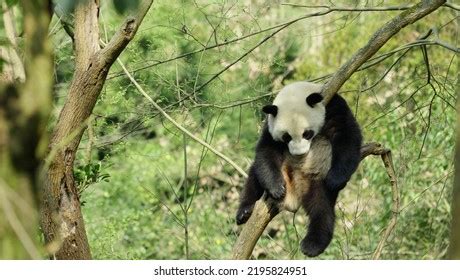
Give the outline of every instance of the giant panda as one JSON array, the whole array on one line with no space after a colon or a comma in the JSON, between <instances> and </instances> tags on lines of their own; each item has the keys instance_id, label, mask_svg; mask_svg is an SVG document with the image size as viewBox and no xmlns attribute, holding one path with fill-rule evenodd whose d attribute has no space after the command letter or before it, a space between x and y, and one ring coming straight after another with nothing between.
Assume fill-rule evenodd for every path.
<instances>
[{"instance_id":1,"label":"giant panda","mask_svg":"<svg viewBox=\"0 0 460 280\"><path fill-rule=\"evenodd\" d=\"M309 217L309 224L306 236L300 243L301 252L310 257L318 256L326 249L332 239L335 221L334 209L339 191L343 189L358 166L361 158L360 152L362 137L360 128L345 100L338 95L334 95L328 104L324 106L321 92L323 85L309 82L294 82L282 88L275 98L273 104L263 107L263 111L267 116L260 138L256 146L255 159L249 170L248 175L240 200L240 204L236 217L237 225L244 224L252 213L255 203L265 191L274 199L279 201L279 208L295 212L302 206Z\"/></svg>"}]
</instances>

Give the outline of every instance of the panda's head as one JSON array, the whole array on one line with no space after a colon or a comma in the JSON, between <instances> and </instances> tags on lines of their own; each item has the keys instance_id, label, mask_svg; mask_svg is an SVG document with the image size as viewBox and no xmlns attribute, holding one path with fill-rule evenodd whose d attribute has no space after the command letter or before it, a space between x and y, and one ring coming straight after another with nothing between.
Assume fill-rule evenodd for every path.
<instances>
[{"instance_id":1,"label":"panda's head","mask_svg":"<svg viewBox=\"0 0 460 280\"><path fill-rule=\"evenodd\" d=\"M323 98L321 94L322 85L308 82L295 82L284 87L278 94L271 105L264 106L262 111L268 115L268 128L270 133L274 140L286 143L289 149L290 154L295 155L303 155L309 151L312 139L318 134L324 124L325 116L325 105L321 102Z\"/></svg>"}]
</instances>

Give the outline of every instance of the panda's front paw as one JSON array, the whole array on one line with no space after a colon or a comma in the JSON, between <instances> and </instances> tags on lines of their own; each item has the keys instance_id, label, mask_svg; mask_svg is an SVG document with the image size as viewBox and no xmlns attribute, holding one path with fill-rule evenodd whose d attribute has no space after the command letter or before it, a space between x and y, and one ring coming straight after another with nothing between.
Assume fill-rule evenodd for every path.
<instances>
[{"instance_id":1,"label":"panda's front paw","mask_svg":"<svg viewBox=\"0 0 460 280\"><path fill-rule=\"evenodd\" d=\"M238 210L236 216L236 221L237 225L241 225L247 222L247 221L250 217L253 211L254 205L241 205Z\"/></svg>"},{"instance_id":2,"label":"panda's front paw","mask_svg":"<svg viewBox=\"0 0 460 280\"><path fill-rule=\"evenodd\" d=\"M281 184L277 187L273 187L267 190L269 194L273 199L277 200L281 200L286 194L286 190L285 186Z\"/></svg>"}]
</instances>

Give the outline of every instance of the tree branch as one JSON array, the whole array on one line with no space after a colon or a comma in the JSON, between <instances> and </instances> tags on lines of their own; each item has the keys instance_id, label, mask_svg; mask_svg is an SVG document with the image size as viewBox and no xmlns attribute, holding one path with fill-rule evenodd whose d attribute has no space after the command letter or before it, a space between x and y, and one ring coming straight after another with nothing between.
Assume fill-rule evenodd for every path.
<instances>
[{"instance_id":1,"label":"tree branch","mask_svg":"<svg viewBox=\"0 0 460 280\"><path fill-rule=\"evenodd\" d=\"M400 202L399 189L396 175L390 150L383 149L381 150L376 150L376 153L372 153L375 155L381 155L381 157L390 180L392 191L392 209L391 207L392 215L390 221L381 238L374 253L372 258L375 260L379 259L382 251L386 242L393 231L394 231L400 211Z\"/></svg>"},{"instance_id":2,"label":"tree branch","mask_svg":"<svg viewBox=\"0 0 460 280\"><path fill-rule=\"evenodd\" d=\"M127 45L132 39L136 33L140 25L153 2L153 0L143 0L139 5L139 6L136 10L135 14L128 16L122 26L118 31L112 38L105 48L103 48L101 54L104 61L109 65L110 65L117 59L119 55L124 49ZM99 40L97 43L99 44Z\"/></svg>"},{"instance_id":3,"label":"tree branch","mask_svg":"<svg viewBox=\"0 0 460 280\"><path fill-rule=\"evenodd\" d=\"M410 8L410 6L399 6L377 7L338 7L323 5L315 6L317 5L307 5L288 3L282 3L281 5L289 6L293 7L310 8L321 8L334 11L345 12L372 12L393 11L399 11L406 10Z\"/></svg>"},{"instance_id":4,"label":"tree branch","mask_svg":"<svg viewBox=\"0 0 460 280\"><path fill-rule=\"evenodd\" d=\"M192 139L200 144L228 163L245 178L249 177L246 172L232 160L228 157L223 154L201 139L197 137L178 123L168 114L150 97L133 77L129 72L119 58L118 60L119 64L127 76L136 88L153 106L157 110L169 121L181 131Z\"/></svg>"},{"instance_id":5,"label":"tree branch","mask_svg":"<svg viewBox=\"0 0 460 280\"><path fill-rule=\"evenodd\" d=\"M240 260L249 259L256 244L258 240L269 223L279 212L279 208L277 206L277 202L271 198L267 197L265 192L261 199L257 201L252 214L240 233L236 242L233 248L232 255L232 259L236 260Z\"/></svg>"},{"instance_id":6,"label":"tree branch","mask_svg":"<svg viewBox=\"0 0 460 280\"><path fill-rule=\"evenodd\" d=\"M57 4L54 8L54 12L58 18L58 19L62 26L64 30L71 39L73 44L75 43L74 38L75 40L75 33L73 24L71 21L71 20L68 15L65 14L62 8L58 5Z\"/></svg>"},{"instance_id":7,"label":"tree branch","mask_svg":"<svg viewBox=\"0 0 460 280\"><path fill-rule=\"evenodd\" d=\"M323 94L325 98L325 103L328 103L333 96L358 68L370 58L391 38L406 26L413 23L429 14L444 4L447 0L434 0L432 1L424 0L398 15L392 19L375 32L366 45L355 53L352 58L348 60L345 64L341 66L331 79L325 86L323 90Z\"/></svg>"},{"instance_id":8,"label":"tree branch","mask_svg":"<svg viewBox=\"0 0 460 280\"><path fill-rule=\"evenodd\" d=\"M375 32L366 45L355 53L333 76L325 86L323 90L324 99L327 104L333 96L353 73L369 59L393 36L406 26L420 19L434 11L445 3L445 0L433 0L435 1L422 0L421 2L398 15L392 19ZM248 259L257 241L265 228L274 216L268 209L277 208L276 202L270 199L266 200L259 200L250 218L244 227L233 249L233 259ZM388 163L391 159L390 152L382 149L381 145L375 146L370 146L366 145L362 147L362 159L368 155L380 152L379 155L383 152L388 155L384 161L393 187L393 191L397 190L396 178L393 171L389 171L393 165ZM374 258L378 258L386 240L394 228L396 221L397 214L394 214L392 219L374 254ZM396 213L399 206L396 202L399 195L393 194L394 201L393 212Z\"/></svg>"}]
</instances>

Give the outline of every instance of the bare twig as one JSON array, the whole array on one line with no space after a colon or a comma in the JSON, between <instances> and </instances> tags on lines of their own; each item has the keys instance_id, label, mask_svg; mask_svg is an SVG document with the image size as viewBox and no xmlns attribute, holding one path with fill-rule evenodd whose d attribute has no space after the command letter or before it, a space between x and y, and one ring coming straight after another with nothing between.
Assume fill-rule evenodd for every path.
<instances>
[{"instance_id":1,"label":"bare twig","mask_svg":"<svg viewBox=\"0 0 460 280\"><path fill-rule=\"evenodd\" d=\"M378 7L336 7L324 5L317 6L315 5L305 5L299 4L285 3L280 4L282 5L294 7L308 8L312 9L313 8L317 8L326 9L331 11L350 12L372 12L393 11L402 11L411 8L411 6L400 6Z\"/></svg>"},{"instance_id":2,"label":"bare twig","mask_svg":"<svg viewBox=\"0 0 460 280\"><path fill-rule=\"evenodd\" d=\"M72 42L73 43L74 43L75 37L75 32L73 24L71 21L71 20L68 15L66 15L59 3L55 6L54 10L54 14L55 13L57 17L59 22L62 26L67 35L71 38Z\"/></svg>"},{"instance_id":3,"label":"bare twig","mask_svg":"<svg viewBox=\"0 0 460 280\"><path fill-rule=\"evenodd\" d=\"M153 0L145 0L140 2L135 14L128 17L125 21L122 26L112 38L106 46L101 52L102 57L110 64L114 62L119 55L125 48L132 39L136 33L140 25L149 9L152 4ZM99 39L96 43L99 45Z\"/></svg>"},{"instance_id":4,"label":"bare twig","mask_svg":"<svg viewBox=\"0 0 460 280\"><path fill-rule=\"evenodd\" d=\"M41 259L41 255L38 249L35 245L33 239L29 234L25 228L16 214L14 209L10 202L5 190L7 187L6 182L0 178L0 203L2 211L7 221L10 225L12 229L24 247L24 248L32 259Z\"/></svg>"},{"instance_id":5,"label":"bare twig","mask_svg":"<svg viewBox=\"0 0 460 280\"><path fill-rule=\"evenodd\" d=\"M407 25L411 24L429 14L438 8L446 2L445 0L438 0L430 1L424 0L416 5L398 15L389 21L376 31L365 46L360 49L343 65L338 70L324 88L323 93L327 104L333 96L358 68L370 58L391 38Z\"/></svg>"},{"instance_id":6,"label":"bare twig","mask_svg":"<svg viewBox=\"0 0 460 280\"><path fill-rule=\"evenodd\" d=\"M309 18L315 16L323 15L328 13L318 13L308 14L289 21L266 28L260 30L249 34L219 43L209 46L198 49L194 51L189 52L167 59L159 61L156 61L152 63L130 70L130 73L134 73L138 71L147 69L148 68L153 67L176 60L184 58L198 53L228 45L249 38L266 32L271 30L278 29L283 29L288 26L292 24L301 20ZM110 79L122 76L124 75L124 71L120 71L110 75L107 79Z\"/></svg>"},{"instance_id":7,"label":"bare twig","mask_svg":"<svg viewBox=\"0 0 460 280\"><path fill-rule=\"evenodd\" d=\"M393 231L394 231L400 211L400 203L399 190L395 171L390 150L388 150L380 154L386 170L390 180L392 191L392 209L391 207L392 214L391 218L382 236L372 257L375 260L380 258L383 249L386 242Z\"/></svg>"},{"instance_id":8,"label":"bare twig","mask_svg":"<svg viewBox=\"0 0 460 280\"><path fill-rule=\"evenodd\" d=\"M447 3L445 4L444 5L444 6L452 9L458 11L460 11L460 6L456 5L452 3Z\"/></svg>"},{"instance_id":9,"label":"bare twig","mask_svg":"<svg viewBox=\"0 0 460 280\"><path fill-rule=\"evenodd\" d=\"M209 150L228 163L244 177L247 178L247 173L239 166L232 160L201 139L194 135L189 131L177 122L167 113L152 99L132 76L124 65L119 58L117 60L118 62L127 76L141 94L152 104L155 109L159 111L161 115L162 115L176 127L192 139L208 149Z\"/></svg>"},{"instance_id":10,"label":"bare twig","mask_svg":"<svg viewBox=\"0 0 460 280\"><path fill-rule=\"evenodd\" d=\"M275 35L282 30L291 25L300 21L313 17L323 16L329 14L333 12L348 11L358 11L360 10L344 7L332 7L324 6L327 10L312 13L304 15L289 21L266 28L260 30L255 32L220 43L217 43L211 46L207 46L200 49L183 54L166 60L158 61L131 70L129 71L135 73L135 72L179 59L184 58L197 53L227 45L255 36L268 31L277 29L259 42L256 46L252 48L244 54L232 64L228 66L230 66L239 61L250 53L255 49L264 43ZM375 8L375 12L379 10L383 11L400 10L409 9L410 7L381 7L379 8ZM123 75L123 71L122 71L111 74L108 79L119 77ZM206 83L200 87L204 87L207 83ZM368 8L369 12L372 8Z\"/></svg>"}]
</instances>

